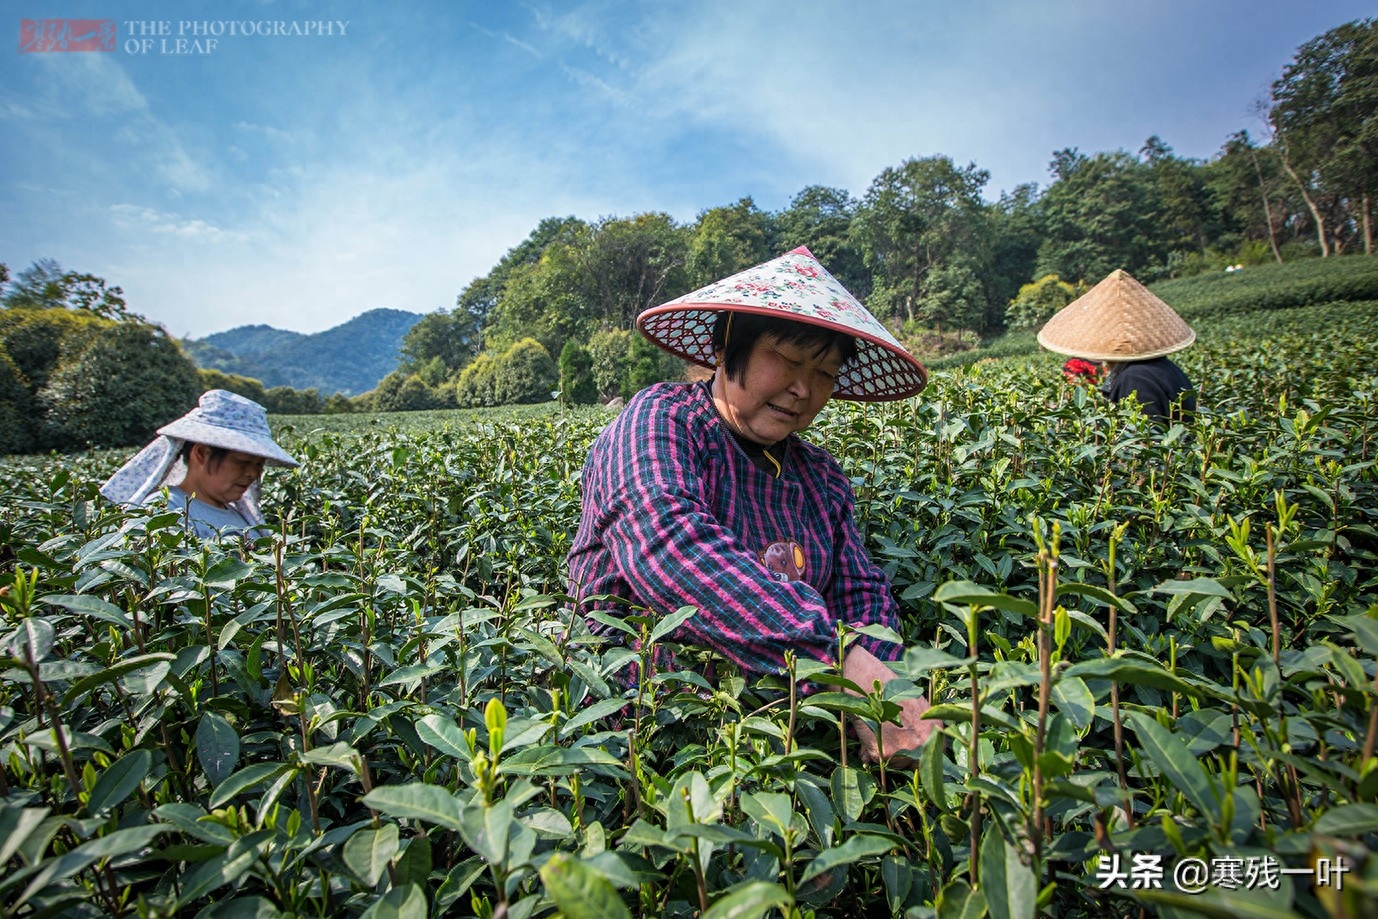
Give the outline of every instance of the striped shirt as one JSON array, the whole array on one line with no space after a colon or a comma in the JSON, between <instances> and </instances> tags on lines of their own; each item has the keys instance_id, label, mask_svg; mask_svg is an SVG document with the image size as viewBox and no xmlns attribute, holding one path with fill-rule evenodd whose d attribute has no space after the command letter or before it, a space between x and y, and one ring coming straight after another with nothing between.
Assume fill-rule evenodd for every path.
<instances>
[{"instance_id":1,"label":"striped shirt","mask_svg":"<svg viewBox=\"0 0 1378 919\"><path fill-rule=\"evenodd\" d=\"M666 615L687 604L700 610L671 634L676 641L711 648L751 676L783 669L785 651L822 661L836 660L838 624L882 624L898 631L898 613L886 577L868 558L853 519L854 492L838 464L826 451L791 435L779 478L753 465L717 412L707 382L688 384L663 383L642 390L595 440L583 469L582 518L568 558L571 593L577 596L614 595ZM797 543L802 578L779 581L761 558L771 544ZM894 660L903 653L900 645L862 637L859 641L881 660Z\"/></svg>"}]
</instances>

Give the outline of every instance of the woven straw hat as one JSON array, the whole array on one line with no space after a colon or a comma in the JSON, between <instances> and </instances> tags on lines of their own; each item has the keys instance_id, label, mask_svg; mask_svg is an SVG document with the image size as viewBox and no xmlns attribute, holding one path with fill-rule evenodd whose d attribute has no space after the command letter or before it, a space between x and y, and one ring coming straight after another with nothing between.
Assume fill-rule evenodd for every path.
<instances>
[{"instance_id":1,"label":"woven straw hat","mask_svg":"<svg viewBox=\"0 0 1378 919\"><path fill-rule=\"evenodd\" d=\"M714 369L713 330L718 312L729 311L779 317L843 332L855 338L858 354L841 368L832 397L860 401L879 401L906 398L919 392L926 386L928 373L921 363L907 352L883 325L823 267L805 246L640 313L636 327L651 341L671 353L693 363Z\"/></svg>"},{"instance_id":2,"label":"woven straw hat","mask_svg":"<svg viewBox=\"0 0 1378 919\"><path fill-rule=\"evenodd\" d=\"M1131 361L1155 358L1186 348L1195 341L1196 333L1170 306L1121 269L1117 269L1089 291L1062 309L1047 322L1038 334L1038 342L1049 350L1074 357L1102 361Z\"/></svg>"}]
</instances>

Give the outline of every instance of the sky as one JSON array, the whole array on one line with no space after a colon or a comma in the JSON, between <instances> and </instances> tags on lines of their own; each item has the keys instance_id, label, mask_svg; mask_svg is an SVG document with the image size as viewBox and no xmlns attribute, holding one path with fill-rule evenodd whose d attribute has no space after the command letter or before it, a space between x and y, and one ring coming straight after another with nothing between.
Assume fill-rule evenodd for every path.
<instances>
[{"instance_id":1,"label":"sky","mask_svg":"<svg viewBox=\"0 0 1378 919\"><path fill-rule=\"evenodd\" d=\"M21 0L5 4L0 29L12 37L0 60L0 257L15 273L43 256L121 287L130 308L185 338L258 322L302 332L322 331L378 306L424 313L453 307L456 296L547 217L572 215L589 221L659 210L686 224L702 211L750 196L762 210L780 211L808 185L838 186L861 198L876 175L913 157L942 155L989 171L988 200L1025 182L1046 185L1053 150L1136 151L1155 133L1182 156L1209 159L1239 129L1263 133L1257 106L1302 43L1344 22L1373 15L1372 1L1110 0L676 0L432 0L304 2L297 0ZM24 20L113 20L112 51L42 51L25 42Z\"/></svg>"}]
</instances>

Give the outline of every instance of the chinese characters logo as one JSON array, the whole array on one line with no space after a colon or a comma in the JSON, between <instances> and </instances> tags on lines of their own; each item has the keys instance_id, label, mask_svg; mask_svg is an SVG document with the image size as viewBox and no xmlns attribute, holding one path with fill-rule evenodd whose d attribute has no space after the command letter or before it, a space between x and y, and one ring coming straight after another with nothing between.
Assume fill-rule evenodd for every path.
<instances>
[{"instance_id":1,"label":"chinese characters logo","mask_svg":"<svg viewBox=\"0 0 1378 919\"><path fill-rule=\"evenodd\" d=\"M114 20L70 20L66 19L34 20L21 20L19 52L23 53L42 52L76 52L97 51L112 52L116 50L116 24Z\"/></svg>"}]
</instances>

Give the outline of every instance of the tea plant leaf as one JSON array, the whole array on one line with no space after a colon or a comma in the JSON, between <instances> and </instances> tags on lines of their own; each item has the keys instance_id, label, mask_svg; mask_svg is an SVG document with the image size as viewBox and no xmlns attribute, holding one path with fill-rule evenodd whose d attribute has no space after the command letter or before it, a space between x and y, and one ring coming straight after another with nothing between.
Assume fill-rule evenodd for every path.
<instances>
[{"instance_id":1,"label":"tea plant leaf","mask_svg":"<svg viewBox=\"0 0 1378 919\"><path fill-rule=\"evenodd\" d=\"M1115 594L1103 587L1077 582L1060 583L1058 589L1058 597L1065 595L1083 596L1090 599L1098 605L1115 608L1122 613L1132 615L1138 612L1134 604L1124 597Z\"/></svg>"},{"instance_id":2,"label":"tea plant leaf","mask_svg":"<svg viewBox=\"0 0 1378 919\"><path fill-rule=\"evenodd\" d=\"M753 794L746 794L741 797L740 804L743 811L764 829L784 839L789 830L794 814L792 802L788 795L777 793L760 792Z\"/></svg>"},{"instance_id":3,"label":"tea plant leaf","mask_svg":"<svg viewBox=\"0 0 1378 919\"><path fill-rule=\"evenodd\" d=\"M221 854L210 859L193 869L183 882L177 903L179 908L184 908L204 896L223 886L234 883L251 870L261 855L259 847L273 836L274 830L262 830L236 840Z\"/></svg>"},{"instance_id":4,"label":"tea plant leaf","mask_svg":"<svg viewBox=\"0 0 1378 919\"><path fill-rule=\"evenodd\" d=\"M50 595L39 598L40 602L62 607L76 613L116 625L123 631L132 627L132 617L120 607L93 595L83 594L79 595Z\"/></svg>"},{"instance_id":5,"label":"tea plant leaf","mask_svg":"<svg viewBox=\"0 0 1378 919\"><path fill-rule=\"evenodd\" d=\"M692 824L714 824L722 818L722 803L716 798L702 774L696 771L682 776L677 780L664 801L667 833L671 833Z\"/></svg>"},{"instance_id":6,"label":"tea plant leaf","mask_svg":"<svg viewBox=\"0 0 1378 919\"><path fill-rule=\"evenodd\" d=\"M836 816L828 795L811 781L801 780L796 783L796 791L804 807L808 821L824 846L830 846L834 837Z\"/></svg>"},{"instance_id":7,"label":"tea plant leaf","mask_svg":"<svg viewBox=\"0 0 1378 919\"><path fill-rule=\"evenodd\" d=\"M51 622L41 617L31 617L22 620L14 632L5 640L4 647L5 653L19 660L37 664L44 660L52 650L55 640L55 629Z\"/></svg>"},{"instance_id":8,"label":"tea plant leaf","mask_svg":"<svg viewBox=\"0 0 1378 919\"><path fill-rule=\"evenodd\" d=\"M650 641L654 643L673 631L698 612L698 608L693 606L679 607L676 612L659 621L652 629L650 633Z\"/></svg>"},{"instance_id":9,"label":"tea plant leaf","mask_svg":"<svg viewBox=\"0 0 1378 919\"><path fill-rule=\"evenodd\" d=\"M950 882L943 890L940 897L937 913L938 919L981 919L987 915L987 905L983 891L979 889L973 890L964 879L958 878Z\"/></svg>"},{"instance_id":10,"label":"tea plant leaf","mask_svg":"<svg viewBox=\"0 0 1378 919\"><path fill-rule=\"evenodd\" d=\"M1353 803L1340 806L1323 814L1313 826L1313 831L1330 836L1359 836L1370 833L1378 832L1378 805L1365 803Z\"/></svg>"},{"instance_id":11,"label":"tea plant leaf","mask_svg":"<svg viewBox=\"0 0 1378 919\"><path fill-rule=\"evenodd\" d=\"M140 669L168 664L175 659L176 655L163 652L155 652L127 659L90 676L82 679L72 685L63 696L63 707L69 707L84 694L105 683L112 682Z\"/></svg>"},{"instance_id":12,"label":"tea plant leaf","mask_svg":"<svg viewBox=\"0 0 1378 919\"><path fill-rule=\"evenodd\" d=\"M825 872L837 867L851 864L863 858L884 854L896 849L896 843L889 838L867 834L856 834L839 846L825 850L812 860L800 878L798 883L803 884Z\"/></svg>"},{"instance_id":13,"label":"tea plant leaf","mask_svg":"<svg viewBox=\"0 0 1378 919\"><path fill-rule=\"evenodd\" d=\"M49 807L36 807L32 808L7 805L0 808L0 864L6 864L34 830L39 826L50 811Z\"/></svg>"},{"instance_id":14,"label":"tea plant leaf","mask_svg":"<svg viewBox=\"0 0 1378 919\"><path fill-rule=\"evenodd\" d=\"M428 919L428 908L425 894L420 886L414 883L406 886L390 890L364 912L359 919Z\"/></svg>"},{"instance_id":15,"label":"tea plant leaf","mask_svg":"<svg viewBox=\"0 0 1378 919\"><path fill-rule=\"evenodd\" d=\"M1182 792L1203 817L1219 826L1222 822L1218 792L1201 765L1180 739L1160 725L1156 720L1141 712L1128 712L1128 720L1138 736L1142 749L1172 786Z\"/></svg>"},{"instance_id":16,"label":"tea plant leaf","mask_svg":"<svg viewBox=\"0 0 1378 919\"><path fill-rule=\"evenodd\" d=\"M237 897L231 900L216 902L206 911L197 915L208 919L280 919L283 913L266 898L259 896Z\"/></svg>"},{"instance_id":17,"label":"tea plant leaf","mask_svg":"<svg viewBox=\"0 0 1378 919\"><path fill-rule=\"evenodd\" d=\"M977 659L973 657L959 658L932 647L918 646L907 649L897 671L914 678L936 669L958 669L967 667Z\"/></svg>"},{"instance_id":18,"label":"tea plant leaf","mask_svg":"<svg viewBox=\"0 0 1378 919\"><path fill-rule=\"evenodd\" d=\"M208 711L203 714L195 734L195 740L198 760L212 786L217 786L229 776L239 759L240 745L238 733L221 715Z\"/></svg>"},{"instance_id":19,"label":"tea plant leaf","mask_svg":"<svg viewBox=\"0 0 1378 919\"><path fill-rule=\"evenodd\" d=\"M1112 680L1123 684L1147 686L1195 697L1203 696L1203 689L1189 683L1156 662L1135 658L1116 656L1074 663L1063 672L1062 679L1099 680Z\"/></svg>"},{"instance_id":20,"label":"tea plant leaf","mask_svg":"<svg viewBox=\"0 0 1378 919\"><path fill-rule=\"evenodd\" d=\"M127 754L103 771L92 789L87 802L88 814L97 815L119 804L134 791L148 774L152 764L152 753L145 749L140 749Z\"/></svg>"},{"instance_id":21,"label":"tea plant leaf","mask_svg":"<svg viewBox=\"0 0 1378 919\"><path fill-rule=\"evenodd\" d=\"M832 799L833 805L849 822L858 820L864 807L875 794L875 782L869 774L851 767L840 767L833 772L831 780Z\"/></svg>"},{"instance_id":22,"label":"tea plant leaf","mask_svg":"<svg viewBox=\"0 0 1378 919\"><path fill-rule=\"evenodd\" d=\"M301 755L300 760L303 763L328 766L345 770L351 773L357 774L359 770L360 756L357 750L346 742L341 741L324 747L317 747Z\"/></svg>"},{"instance_id":23,"label":"tea plant leaf","mask_svg":"<svg viewBox=\"0 0 1378 919\"><path fill-rule=\"evenodd\" d=\"M619 698L612 698L603 700L585 708L562 725L560 732L560 737L567 737L580 727L620 711L629 705L627 700Z\"/></svg>"},{"instance_id":24,"label":"tea plant leaf","mask_svg":"<svg viewBox=\"0 0 1378 919\"><path fill-rule=\"evenodd\" d=\"M571 919L631 919L631 913L612 885L597 872L566 853L556 851L540 869L539 874L547 893L556 904L562 914Z\"/></svg>"},{"instance_id":25,"label":"tea plant leaf","mask_svg":"<svg viewBox=\"0 0 1378 919\"><path fill-rule=\"evenodd\" d=\"M1346 627L1358 646L1367 654L1373 656L1378 656L1378 621L1365 614L1355 614L1346 616L1332 615L1326 617Z\"/></svg>"},{"instance_id":26,"label":"tea plant leaf","mask_svg":"<svg viewBox=\"0 0 1378 919\"><path fill-rule=\"evenodd\" d=\"M453 794L443 787L422 782L414 782L408 784L375 788L361 799L365 805L390 816L421 820L455 830L461 830L463 826L460 803Z\"/></svg>"},{"instance_id":27,"label":"tea plant leaf","mask_svg":"<svg viewBox=\"0 0 1378 919\"><path fill-rule=\"evenodd\" d=\"M395 860L392 874L395 878L395 885L400 887L413 883L421 885L425 889L434 865L432 849L429 834L418 834L405 841L400 854Z\"/></svg>"},{"instance_id":28,"label":"tea plant leaf","mask_svg":"<svg viewBox=\"0 0 1378 919\"><path fill-rule=\"evenodd\" d=\"M887 903L893 916L900 914L912 886L915 870L906 859L891 855L887 855L881 861L881 876L885 886Z\"/></svg>"},{"instance_id":29,"label":"tea plant leaf","mask_svg":"<svg viewBox=\"0 0 1378 919\"><path fill-rule=\"evenodd\" d=\"M1090 726L1095 714L1095 697L1082 679L1075 676L1070 676L1064 673L1052 686L1051 697L1054 704L1078 729L1083 730Z\"/></svg>"},{"instance_id":30,"label":"tea plant leaf","mask_svg":"<svg viewBox=\"0 0 1378 919\"><path fill-rule=\"evenodd\" d=\"M936 730L924 744L919 757L919 776L922 787L927 797L943 812L948 812L951 808L947 795L944 775L946 736Z\"/></svg>"},{"instance_id":31,"label":"tea plant leaf","mask_svg":"<svg viewBox=\"0 0 1378 919\"><path fill-rule=\"evenodd\" d=\"M233 588L239 582L255 571L256 567L232 556L228 556L217 561L207 572L205 578L205 584L210 587L223 588Z\"/></svg>"},{"instance_id":32,"label":"tea plant leaf","mask_svg":"<svg viewBox=\"0 0 1378 919\"><path fill-rule=\"evenodd\" d=\"M992 823L987 827L979 852L981 890L991 919L1032 919L1037 910L1038 883L1031 868L1021 862L1018 850L1006 841L996 824Z\"/></svg>"},{"instance_id":33,"label":"tea plant leaf","mask_svg":"<svg viewBox=\"0 0 1378 919\"><path fill-rule=\"evenodd\" d=\"M223 806L239 794L266 782L270 781L286 773L296 771L293 766L282 763L262 763L250 765L229 776L217 786L208 803L210 808L215 809Z\"/></svg>"},{"instance_id":34,"label":"tea plant leaf","mask_svg":"<svg viewBox=\"0 0 1378 919\"><path fill-rule=\"evenodd\" d=\"M367 888L375 888L391 860L396 856L399 850L399 831L396 824L388 823L377 829L366 829L357 831L345 842L342 852L343 861L357 879Z\"/></svg>"},{"instance_id":35,"label":"tea plant leaf","mask_svg":"<svg viewBox=\"0 0 1378 919\"><path fill-rule=\"evenodd\" d=\"M941 603L1002 609L1035 619L1038 614L1037 604L1033 601L1016 597L978 585L969 581L949 581L939 586L932 596L934 600Z\"/></svg>"},{"instance_id":36,"label":"tea plant leaf","mask_svg":"<svg viewBox=\"0 0 1378 919\"><path fill-rule=\"evenodd\" d=\"M717 900L703 914L702 919L758 919L772 909L784 910L793 904L788 892L783 886L759 881L749 881Z\"/></svg>"},{"instance_id":37,"label":"tea plant leaf","mask_svg":"<svg viewBox=\"0 0 1378 919\"><path fill-rule=\"evenodd\" d=\"M590 767L596 767L605 773L625 777L626 773L620 761L602 749L591 747L529 746L502 760L498 768L501 774L526 776L535 775L549 776L575 774Z\"/></svg>"},{"instance_id":38,"label":"tea plant leaf","mask_svg":"<svg viewBox=\"0 0 1378 919\"><path fill-rule=\"evenodd\" d=\"M471 759L471 754L461 728L452 721L438 714L431 714L423 717L415 723L415 728L422 741L448 755L467 762Z\"/></svg>"}]
</instances>

